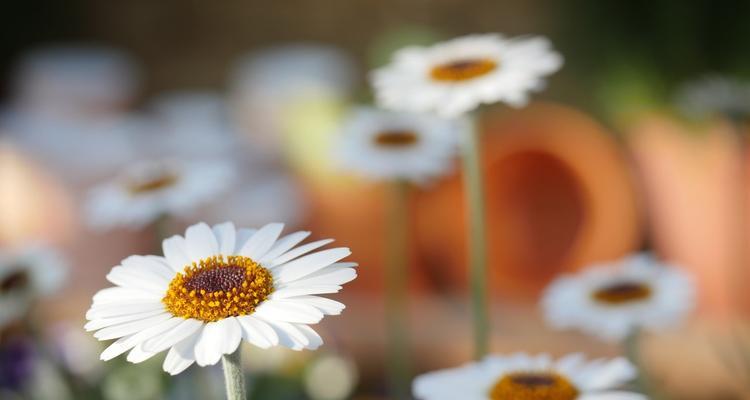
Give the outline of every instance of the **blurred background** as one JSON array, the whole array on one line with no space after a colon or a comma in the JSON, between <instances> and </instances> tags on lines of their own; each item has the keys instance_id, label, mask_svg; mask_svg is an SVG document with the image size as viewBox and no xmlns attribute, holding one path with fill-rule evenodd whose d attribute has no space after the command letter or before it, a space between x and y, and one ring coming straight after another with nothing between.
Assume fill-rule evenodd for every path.
<instances>
[{"instance_id":1,"label":"blurred background","mask_svg":"<svg viewBox=\"0 0 750 400\"><path fill-rule=\"evenodd\" d=\"M749 2L743 1L566 1L352 0L262 2L229 0L217 3L168 0L94 1L7 1L0 17L0 246L4 261L32 251L56 254L45 274L57 276L19 314L0 318L0 399L190 399L189 381L199 379L206 391L195 399L222 394L219 368L192 369L173 380L160 371L160 359L134 366L121 359L105 363L97 359L103 346L82 328L92 295L104 286L107 271L130 254L158 254L158 238L178 233L195 221L255 226L276 220L352 248L360 277L334 298L348 304L344 315L323 320L319 331L327 343L317 353L247 349L252 391L261 399L388 399L383 369L384 323L382 300L386 204L384 187L337 169L330 157L340 123L351 105L373 102L366 73L386 62L395 49L477 32L546 35L566 60L533 104L520 110L489 106L482 115L484 165L487 190L494 350L615 355L622 350L577 334L553 332L544 327L537 304L540 291L557 274L647 250L693 273L699 286L700 304L690 322L678 331L648 336L643 348L649 371L674 399L750 399L745 370L724 357L743 341L748 296L741 296L748 256L748 164L745 120L750 114ZM472 357L466 287L463 199L460 176L454 173L428 186L414 189L410 198L409 312L413 373L460 364ZM235 181L213 199L163 222L103 228L90 221L86 205L92 189L119 176L129 164L162 158L228 162L236 172ZM19 280L2 273L0 287L3 309L13 308ZM712 104L730 107L729 118L716 117Z\"/></svg>"}]
</instances>

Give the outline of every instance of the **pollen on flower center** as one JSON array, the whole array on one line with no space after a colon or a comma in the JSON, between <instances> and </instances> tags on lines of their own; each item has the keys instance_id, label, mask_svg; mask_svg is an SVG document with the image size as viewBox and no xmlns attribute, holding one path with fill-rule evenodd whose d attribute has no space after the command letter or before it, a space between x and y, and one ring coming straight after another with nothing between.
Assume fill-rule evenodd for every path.
<instances>
[{"instance_id":1,"label":"pollen on flower center","mask_svg":"<svg viewBox=\"0 0 750 400\"><path fill-rule=\"evenodd\" d=\"M597 290L592 293L592 297L598 302L613 305L619 305L625 303L641 301L649 298L652 293L651 287L643 283L635 282L619 282L604 287Z\"/></svg>"},{"instance_id":2,"label":"pollen on flower center","mask_svg":"<svg viewBox=\"0 0 750 400\"><path fill-rule=\"evenodd\" d=\"M173 186L178 180L177 174L165 172L151 178L143 180L131 182L127 183L128 190L133 194L142 194L148 192L156 191L168 187Z\"/></svg>"},{"instance_id":3,"label":"pollen on flower center","mask_svg":"<svg viewBox=\"0 0 750 400\"><path fill-rule=\"evenodd\" d=\"M373 141L378 146L388 148L400 148L409 147L415 145L419 140L418 136L415 132L408 130L389 130L387 131L383 131L374 136Z\"/></svg>"},{"instance_id":4,"label":"pollen on flower center","mask_svg":"<svg viewBox=\"0 0 750 400\"><path fill-rule=\"evenodd\" d=\"M259 305L273 292L273 278L268 270L248 257L240 256L231 256L225 257L220 255L210 257L186 267L184 271L176 275L170 283L166 294L162 300L169 312L178 317L198 319L207 322L217 321L228 317L252 314Z\"/></svg>"},{"instance_id":5,"label":"pollen on flower center","mask_svg":"<svg viewBox=\"0 0 750 400\"><path fill-rule=\"evenodd\" d=\"M497 381L490 391L489 396L491 400L505 400L509 399L518 400L572 400L576 399L578 395L578 391L574 385L566 378L554 372L516 372L507 374Z\"/></svg>"},{"instance_id":6,"label":"pollen on flower center","mask_svg":"<svg viewBox=\"0 0 750 400\"><path fill-rule=\"evenodd\" d=\"M434 80L448 82L458 82L472 79L483 76L497 69L498 65L496 61L489 59L478 58L476 59L463 59L440 64L431 69L430 75Z\"/></svg>"}]
</instances>

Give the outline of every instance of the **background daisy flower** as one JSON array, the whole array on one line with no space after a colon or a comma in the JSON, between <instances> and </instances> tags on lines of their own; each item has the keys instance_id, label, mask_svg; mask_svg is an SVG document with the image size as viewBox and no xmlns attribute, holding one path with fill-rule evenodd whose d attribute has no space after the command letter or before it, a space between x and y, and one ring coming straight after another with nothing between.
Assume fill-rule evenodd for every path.
<instances>
[{"instance_id":1,"label":"background daisy flower","mask_svg":"<svg viewBox=\"0 0 750 400\"><path fill-rule=\"evenodd\" d=\"M489 104L501 101L516 107L527 104L529 92L544 88L544 77L558 70L563 62L562 56L552 50L550 42L545 37L521 37L508 39L498 34L481 34L461 37L427 47L407 47L396 52L391 63L373 72L371 78L378 104L383 107L400 111L419 112L433 112L443 116L456 116L472 110L481 104Z\"/></svg>"},{"instance_id":2,"label":"background daisy flower","mask_svg":"<svg viewBox=\"0 0 750 400\"><path fill-rule=\"evenodd\" d=\"M67 266L61 255L53 249L42 245L36 244L17 249L0 249L0 329L8 323L24 315L36 298L53 293L63 285L67 271Z\"/></svg>"},{"instance_id":3,"label":"background daisy flower","mask_svg":"<svg viewBox=\"0 0 750 400\"><path fill-rule=\"evenodd\" d=\"M658 329L669 327L681 322L694 307L695 301L694 285L688 275L677 269L659 263L651 256L640 254L609 265L592 266L576 275L565 275L560 277L547 288L542 300L542 304L547 322L556 329L576 328L606 340L616 341L624 339L637 328Z\"/></svg>"},{"instance_id":4,"label":"background daisy flower","mask_svg":"<svg viewBox=\"0 0 750 400\"><path fill-rule=\"evenodd\" d=\"M453 165L453 160L457 153L457 139L463 126L461 121L449 120L422 114L401 113L386 111L368 107L357 107L344 123L336 155L342 168L350 169L370 178L380 180L403 180L420 183L447 173Z\"/></svg>"},{"instance_id":5,"label":"background daisy flower","mask_svg":"<svg viewBox=\"0 0 750 400\"><path fill-rule=\"evenodd\" d=\"M427 373L416 378L413 384L413 393L416 398L422 400L506 400L510 399L537 400L629 400L648 399L643 395L616 389L633 379L638 371L624 358L616 358L611 360L599 359L589 361L581 354L569 354L557 360L546 354L542 354L534 356L522 353L509 356L489 356L478 362L472 363L456 368Z\"/></svg>"},{"instance_id":6,"label":"background daisy flower","mask_svg":"<svg viewBox=\"0 0 750 400\"><path fill-rule=\"evenodd\" d=\"M108 360L129 351L127 359L134 363L142 362L163 351L169 350L163 365L163 369L174 376L195 363L201 366L214 365L223 355L235 353L242 340L262 348L282 346L295 350L315 349L322 344L322 338L308 325L317 323L326 315L337 315L345 308L344 304L317 295L337 292L357 275L353 263L339 261L350 254L349 248L336 248L312 252L333 240L321 240L298 246L311 232L297 232L280 237L284 224L268 224L259 229L236 229L232 223L209 226L201 222L188 228L184 237L176 235L163 241L164 256L130 256L106 276L115 286L97 292L86 317L89 321L85 326L99 340L118 339L101 353L101 360Z\"/></svg>"},{"instance_id":7,"label":"background daisy flower","mask_svg":"<svg viewBox=\"0 0 750 400\"><path fill-rule=\"evenodd\" d=\"M146 161L135 164L128 168L117 178L92 189L88 197L85 210L88 224L97 229L107 229L120 226L138 229L154 221L164 215L183 216L193 211L197 206L205 204L230 187L236 176L232 163L221 161L190 161L163 160L159 161Z\"/></svg>"}]
</instances>

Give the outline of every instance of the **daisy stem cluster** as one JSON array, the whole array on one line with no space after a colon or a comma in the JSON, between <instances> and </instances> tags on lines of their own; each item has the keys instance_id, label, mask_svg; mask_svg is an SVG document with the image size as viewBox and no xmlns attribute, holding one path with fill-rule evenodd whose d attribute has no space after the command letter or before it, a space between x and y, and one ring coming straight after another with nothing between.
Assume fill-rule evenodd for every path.
<instances>
[{"instance_id":1,"label":"daisy stem cluster","mask_svg":"<svg viewBox=\"0 0 750 400\"><path fill-rule=\"evenodd\" d=\"M222 356L222 363L224 374L227 400L246 400L247 398L245 387L244 375L242 371L241 362L241 350L239 347L234 353Z\"/></svg>"},{"instance_id":2,"label":"daisy stem cluster","mask_svg":"<svg viewBox=\"0 0 750 400\"><path fill-rule=\"evenodd\" d=\"M464 187L468 216L469 274L475 346L474 355L477 360L487 355L489 343L489 324L487 303L486 238L485 211L483 181L481 166L480 144L481 132L475 119L471 119L466 129L463 133L462 156L464 179Z\"/></svg>"},{"instance_id":3,"label":"daisy stem cluster","mask_svg":"<svg viewBox=\"0 0 750 400\"><path fill-rule=\"evenodd\" d=\"M390 193L387 240L386 299L386 321L388 341L388 357L389 381L394 399L408 399L410 392L410 371L408 350L409 346L406 296L408 277L408 246L407 248L409 214L408 209L409 185L406 181L396 180L389 185Z\"/></svg>"}]
</instances>

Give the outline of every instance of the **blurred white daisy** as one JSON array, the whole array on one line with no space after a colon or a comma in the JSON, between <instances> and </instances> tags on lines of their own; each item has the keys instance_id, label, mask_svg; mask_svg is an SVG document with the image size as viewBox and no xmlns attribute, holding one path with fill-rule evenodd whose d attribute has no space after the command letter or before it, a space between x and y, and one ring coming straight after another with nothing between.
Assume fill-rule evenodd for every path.
<instances>
[{"instance_id":1,"label":"blurred white daisy","mask_svg":"<svg viewBox=\"0 0 750 400\"><path fill-rule=\"evenodd\" d=\"M481 34L457 38L428 47L408 47L395 52L392 63L373 72L371 78L378 104L383 107L399 111L418 112L433 112L443 116L456 116L472 110L484 103L489 104L501 101L516 107L525 105L528 99L529 92L541 90L545 84L544 77L558 70L563 62L562 56L553 50L550 43L545 37L521 37L508 39L498 34Z\"/></svg>"},{"instance_id":2,"label":"blurred white daisy","mask_svg":"<svg viewBox=\"0 0 750 400\"><path fill-rule=\"evenodd\" d=\"M163 365L164 370L174 375L184 370L194 363L203 366L216 364L224 354L234 353L243 339L261 349L279 345L295 350L315 349L322 344L322 338L308 325L318 323L326 315L337 315L345 308L343 304L317 295L338 292L343 284L356 278L355 263L339 261L351 254L348 248L336 248L312 252L333 240L321 240L298 246L311 232L297 232L281 237L282 224L268 224L259 229L236 229L231 222L212 227L200 222L188 228L184 237L176 235L163 241L164 256L132 256L124 260L107 275L107 279L117 286L98 291L86 316L89 321L85 328L101 340L118 339L101 353L101 359L108 360L129 351L127 359L135 364L144 361L162 351L169 350Z\"/></svg>"},{"instance_id":3,"label":"blurred white daisy","mask_svg":"<svg viewBox=\"0 0 750 400\"><path fill-rule=\"evenodd\" d=\"M678 107L686 116L701 117L724 116L734 119L741 120L750 118L750 83L720 76L708 76L702 79L684 85L678 93L676 101Z\"/></svg>"},{"instance_id":4,"label":"blurred white daisy","mask_svg":"<svg viewBox=\"0 0 750 400\"><path fill-rule=\"evenodd\" d=\"M31 245L21 248L0 250L0 328L13 320L23 317L35 300L42 296L50 294L62 286L67 272L67 267L61 255L52 248L41 245Z\"/></svg>"},{"instance_id":5,"label":"blurred white daisy","mask_svg":"<svg viewBox=\"0 0 750 400\"><path fill-rule=\"evenodd\" d=\"M359 106L343 124L336 155L342 168L352 170L373 179L400 179L420 183L447 173L451 168L458 149L457 140L460 136L461 129L466 129L464 121L444 119L424 114L399 113Z\"/></svg>"},{"instance_id":6,"label":"blurred white daisy","mask_svg":"<svg viewBox=\"0 0 750 400\"><path fill-rule=\"evenodd\" d=\"M575 275L565 275L557 279L547 288L543 297L542 304L547 322L556 329L576 328L606 340L616 341L624 339L636 329L659 329L673 326L681 322L694 307L694 285L687 274L675 268L658 263L652 256L639 254L609 265L599 265L593 266Z\"/></svg>"},{"instance_id":7,"label":"blurred white daisy","mask_svg":"<svg viewBox=\"0 0 750 400\"><path fill-rule=\"evenodd\" d=\"M178 216L187 216L197 207L207 203L229 189L236 177L236 171L231 163L219 160L183 161L171 160L146 161L132 165L114 180L92 189L85 205L88 225L96 229L105 229L121 226L138 229L165 215Z\"/></svg>"},{"instance_id":8,"label":"blurred white daisy","mask_svg":"<svg viewBox=\"0 0 750 400\"><path fill-rule=\"evenodd\" d=\"M617 389L637 376L637 370L625 358L616 358L611 360L599 359L588 361L582 354L571 354L554 361L547 353L534 356L521 353L508 356L488 356L481 361L468 364L461 367L428 373L417 377L413 383L413 395L420 400L566 400L646 400L647 396Z\"/></svg>"}]
</instances>

